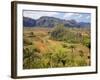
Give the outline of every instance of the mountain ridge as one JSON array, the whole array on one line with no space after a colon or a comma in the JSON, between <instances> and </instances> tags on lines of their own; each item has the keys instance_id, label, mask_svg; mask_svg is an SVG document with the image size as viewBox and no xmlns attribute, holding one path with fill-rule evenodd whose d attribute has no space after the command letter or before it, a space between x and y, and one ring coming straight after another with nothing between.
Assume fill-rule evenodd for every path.
<instances>
[{"instance_id":1,"label":"mountain ridge","mask_svg":"<svg viewBox=\"0 0 100 80\"><path fill-rule=\"evenodd\" d=\"M45 16L43 16L38 19L34 19L27 17L23 17L23 26L26 27L33 27L37 26L42 27L47 27L51 28L55 26L57 24L62 24L66 27L78 27L78 28L82 27L82 28L86 27L90 27L90 23L86 22L77 22L77 21L73 19L74 20L66 20L53 17Z\"/></svg>"}]
</instances>

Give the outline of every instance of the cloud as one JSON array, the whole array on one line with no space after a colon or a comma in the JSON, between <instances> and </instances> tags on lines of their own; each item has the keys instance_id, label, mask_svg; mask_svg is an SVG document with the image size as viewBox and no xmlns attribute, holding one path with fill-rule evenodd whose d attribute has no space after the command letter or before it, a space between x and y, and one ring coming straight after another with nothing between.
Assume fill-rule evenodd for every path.
<instances>
[{"instance_id":1,"label":"cloud","mask_svg":"<svg viewBox=\"0 0 100 80\"><path fill-rule=\"evenodd\" d=\"M67 13L62 17L65 18L69 18L67 19L74 18L81 18L82 16L82 14L76 13Z\"/></svg>"},{"instance_id":2,"label":"cloud","mask_svg":"<svg viewBox=\"0 0 100 80\"><path fill-rule=\"evenodd\" d=\"M82 18L84 16L80 14L76 16L78 17L76 18Z\"/></svg>"},{"instance_id":3,"label":"cloud","mask_svg":"<svg viewBox=\"0 0 100 80\"><path fill-rule=\"evenodd\" d=\"M55 16L59 13L55 12L47 12L41 11L43 12L39 11L24 11L23 14L23 16L28 17L35 19L37 19L41 17L42 16Z\"/></svg>"},{"instance_id":4,"label":"cloud","mask_svg":"<svg viewBox=\"0 0 100 80\"><path fill-rule=\"evenodd\" d=\"M69 20L73 19L79 22L90 22L91 20L90 19L91 17L89 13L65 13L65 16L64 14L63 19Z\"/></svg>"},{"instance_id":5,"label":"cloud","mask_svg":"<svg viewBox=\"0 0 100 80\"><path fill-rule=\"evenodd\" d=\"M90 19L90 16L87 16L86 19Z\"/></svg>"},{"instance_id":6,"label":"cloud","mask_svg":"<svg viewBox=\"0 0 100 80\"><path fill-rule=\"evenodd\" d=\"M43 11L24 11L23 14L23 16L28 17L35 19L38 19L43 16L47 16L54 17L62 19L69 20L73 19L77 21L78 22L90 22L91 20L91 15L88 13L80 13L68 12L64 13L66 12L57 12Z\"/></svg>"},{"instance_id":7,"label":"cloud","mask_svg":"<svg viewBox=\"0 0 100 80\"><path fill-rule=\"evenodd\" d=\"M62 17L65 18L69 18L73 15L75 14L73 13L64 13L66 14Z\"/></svg>"}]
</instances>

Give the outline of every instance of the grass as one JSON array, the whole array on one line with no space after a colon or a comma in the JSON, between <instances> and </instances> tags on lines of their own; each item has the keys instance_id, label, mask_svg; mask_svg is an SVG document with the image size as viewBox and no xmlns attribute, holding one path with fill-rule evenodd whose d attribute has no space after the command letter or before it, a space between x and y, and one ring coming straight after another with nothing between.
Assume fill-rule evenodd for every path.
<instances>
[{"instance_id":1,"label":"grass","mask_svg":"<svg viewBox=\"0 0 100 80\"><path fill-rule=\"evenodd\" d=\"M23 55L25 56L26 54L26 57L23 58L23 63L24 61L23 68L25 69L42 68L47 68L62 67L85 66L89 66L90 64L90 58L87 57L90 56L89 48L81 42L75 43L67 41L58 40L54 39L52 39L50 34L52 31L52 29L46 28L40 28L34 27L36 28L24 28L24 34L23 32L24 40L23 38L24 44L24 50L23 48L24 52ZM68 30L74 34L76 34L76 32L81 33L83 37L84 36L89 36L85 39L90 38L89 35L89 31L87 29L81 30L83 29L74 28L76 29L72 28L74 29L70 28L67 28L67 30ZM27 50L28 48L28 52Z\"/></svg>"}]
</instances>

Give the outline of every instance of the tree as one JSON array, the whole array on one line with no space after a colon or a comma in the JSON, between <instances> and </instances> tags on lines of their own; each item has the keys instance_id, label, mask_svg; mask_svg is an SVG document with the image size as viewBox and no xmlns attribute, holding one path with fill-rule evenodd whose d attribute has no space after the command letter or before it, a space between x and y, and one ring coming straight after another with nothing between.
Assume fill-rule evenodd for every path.
<instances>
[{"instance_id":1,"label":"tree","mask_svg":"<svg viewBox=\"0 0 100 80\"><path fill-rule=\"evenodd\" d=\"M51 37L54 39L59 40L63 40L64 36L66 33L66 29L63 24L60 24L56 25L56 26L51 33Z\"/></svg>"}]
</instances>

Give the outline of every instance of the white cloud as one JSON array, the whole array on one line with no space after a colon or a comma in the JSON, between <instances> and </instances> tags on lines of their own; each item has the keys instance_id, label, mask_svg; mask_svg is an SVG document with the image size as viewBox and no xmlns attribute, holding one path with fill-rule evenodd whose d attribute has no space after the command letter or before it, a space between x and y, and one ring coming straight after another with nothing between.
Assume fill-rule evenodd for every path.
<instances>
[{"instance_id":1,"label":"white cloud","mask_svg":"<svg viewBox=\"0 0 100 80\"><path fill-rule=\"evenodd\" d=\"M91 16L87 16L86 19L89 19L90 17Z\"/></svg>"},{"instance_id":2,"label":"white cloud","mask_svg":"<svg viewBox=\"0 0 100 80\"><path fill-rule=\"evenodd\" d=\"M90 20L91 16L89 14L83 13L78 13L68 12L64 13L56 12L42 11L24 11L23 14L23 16L28 17L35 19L38 19L43 16L47 16L54 17L62 19L69 20L73 19L79 22L90 22Z\"/></svg>"},{"instance_id":3,"label":"white cloud","mask_svg":"<svg viewBox=\"0 0 100 80\"><path fill-rule=\"evenodd\" d=\"M82 14L76 13L67 13L62 17L65 18L69 18L67 19L74 17L72 18L78 17L76 18L81 18L82 16Z\"/></svg>"},{"instance_id":4,"label":"white cloud","mask_svg":"<svg viewBox=\"0 0 100 80\"><path fill-rule=\"evenodd\" d=\"M69 18L73 15L75 14L73 13L67 13L62 17L65 18Z\"/></svg>"},{"instance_id":5,"label":"white cloud","mask_svg":"<svg viewBox=\"0 0 100 80\"><path fill-rule=\"evenodd\" d=\"M47 12L41 11L43 12L39 11L24 11L23 14L23 16L32 18L37 19L41 17L42 16L53 16L59 14L56 12Z\"/></svg>"},{"instance_id":6,"label":"white cloud","mask_svg":"<svg viewBox=\"0 0 100 80\"><path fill-rule=\"evenodd\" d=\"M77 18L79 18L83 17L80 13L79 15L78 13Z\"/></svg>"}]
</instances>

